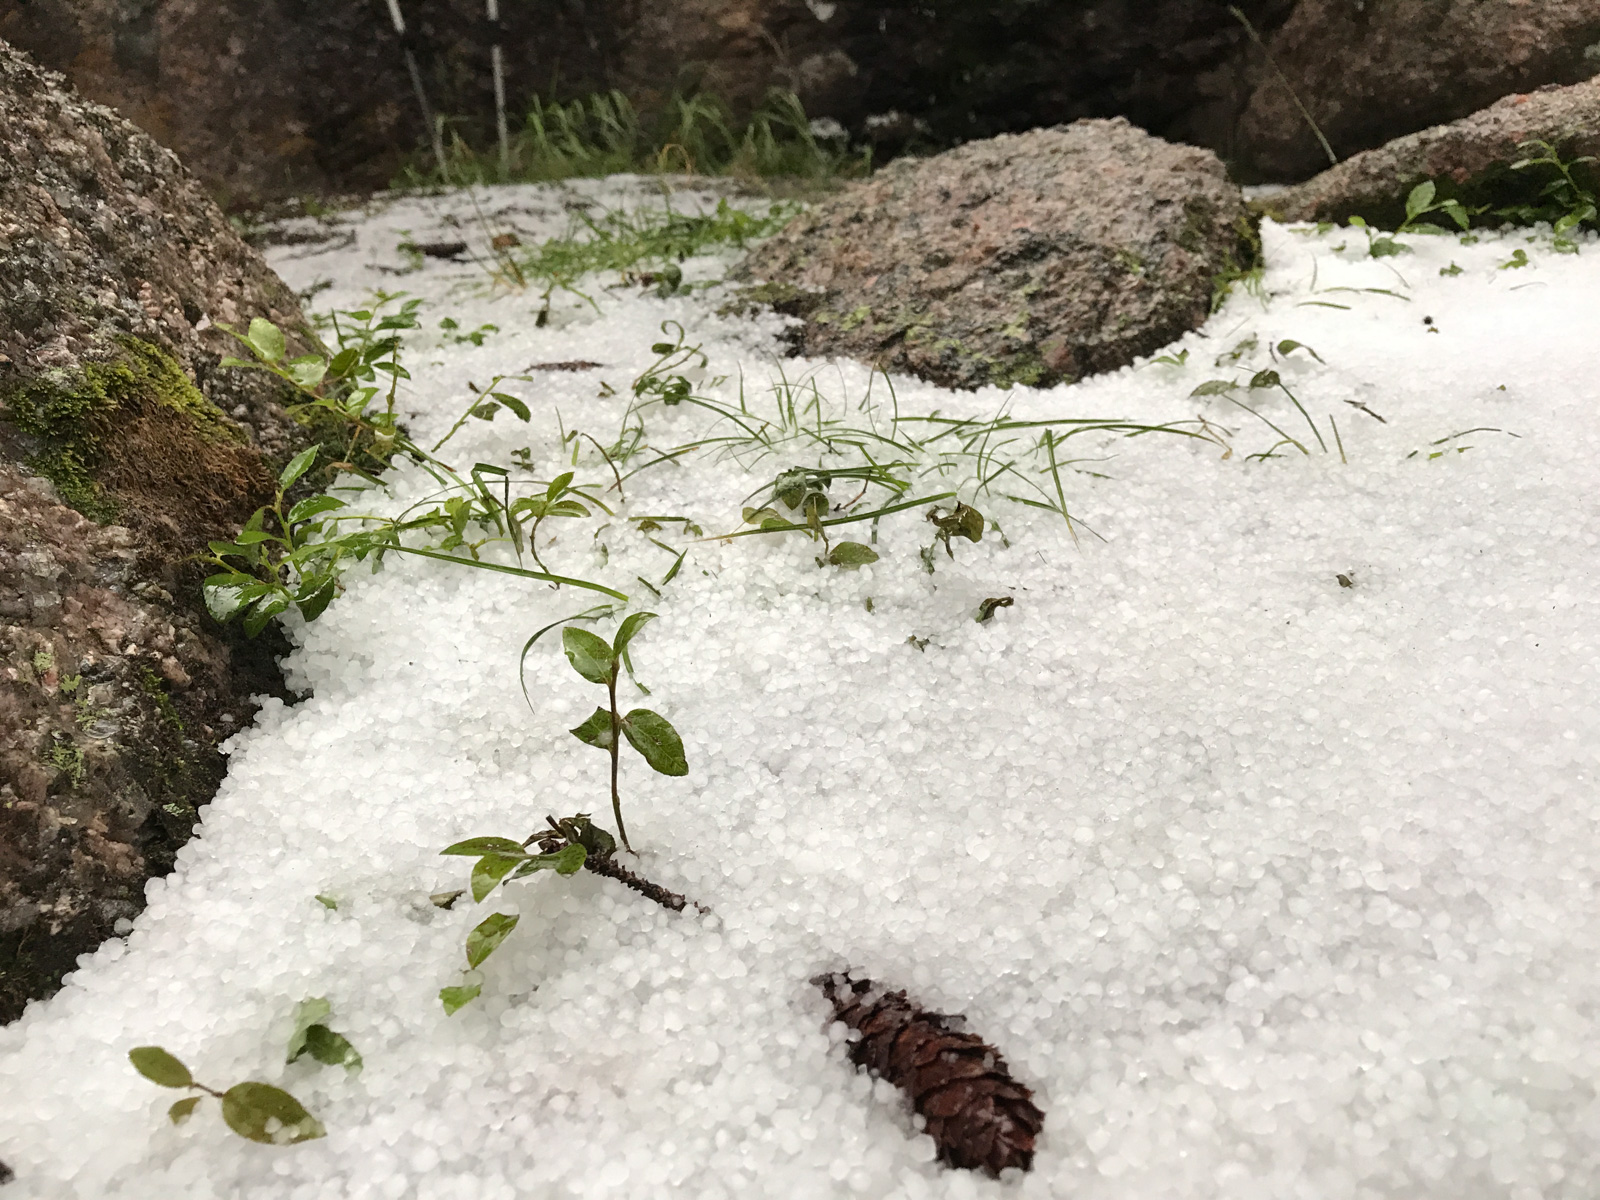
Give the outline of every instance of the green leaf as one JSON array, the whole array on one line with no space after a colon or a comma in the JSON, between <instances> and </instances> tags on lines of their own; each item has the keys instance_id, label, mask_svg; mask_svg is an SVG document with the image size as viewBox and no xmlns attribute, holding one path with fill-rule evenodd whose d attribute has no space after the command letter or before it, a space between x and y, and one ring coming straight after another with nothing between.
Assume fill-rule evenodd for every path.
<instances>
[{"instance_id":1,"label":"green leaf","mask_svg":"<svg viewBox=\"0 0 1600 1200\"><path fill-rule=\"evenodd\" d=\"M568 489L574 477L575 472L566 472L551 482L547 487L546 498L552 501Z\"/></svg>"},{"instance_id":2,"label":"green leaf","mask_svg":"<svg viewBox=\"0 0 1600 1200\"><path fill-rule=\"evenodd\" d=\"M628 741L657 772L671 776L682 776L689 773L683 745L677 732L666 719L648 709L634 709L622 719L622 729Z\"/></svg>"},{"instance_id":3,"label":"green leaf","mask_svg":"<svg viewBox=\"0 0 1600 1200\"><path fill-rule=\"evenodd\" d=\"M265 362L277 363L283 358L285 351L285 339L283 333L270 321L258 317L251 320L246 339L250 345Z\"/></svg>"},{"instance_id":4,"label":"green leaf","mask_svg":"<svg viewBox=\"0 0 1600 1200\"><path fill-rule=\"evenodd\" d=\"M1311 347L1303 343L1290 339L1286 339L1279 342L1277 346L1278 353L1286 357L1297 349L1304 350L1319 362L1326 365L1317 352Z\"/></svg>"},{"instance_id":5,"label":"green leaf","mask_svg":"<svg viewBox=\"0 0 1600 1200\"><path fill-rule=\"evenodd\" d=\"M217 575L208 578L203 585L203 597L209 612L218 622L225 622L235 615L245 602L238 592L245 583L236 581L248 581L248 577L242 576Z\"/></svg>"},{"instance_id":6,"label":"green leaf","mask_svg":"<svg viewBox=\"0 0 1600 1200\"><path fill-rule=\"evenodd\" d=\"M652 345L651 352L660 356L670 355L676 351L678 347L670 343L660 342Z\"/></svg>"},{"instance_id":7,"label":"green leaf","mask_svg":"<svg viewBox=\"0 0 1600 1200\"><path fill-rule=\"evenodd\" d=\"M316 1024L307 1029L305 1047L317 1061L330 1066L342 1066L352 1073L361 1070L364 1064L361 1056L344 1036L333 1031L323 1024Z\"/></svg>"},{"instance_id":8,"label":"green leaf","mask_svg":"<svg viewBox=\"0 0 1600 1200\"><path fill-rule=\"evenodd\" d=\"M782 520L780 514L770 507L756 508L745 507L742 512L743 521L748 524L761 525L770 520Z\"/></svg>"},{"instance_id":9,"label":"green leaf","mask_svg":"<svg viewBox=\"0 0 1600 1200\"><path fill-rule=\"evenodd\" d=\"M241 1136L259 1143L281 1145L293 1144L323 1137L327 1131L293 1096L273 1086L257 1082L244 1082L229 1089L222 1098L223 1117L228 1126Z\"/></svg>"},{"instance_id":10,"label":"green leaf","mask_svg":"<svg viewBox=\"0 0 1600 1200\"><path fill-rule=\"evenodd\" d=\"M458 842L440 851L441 855L479 856L487 854L517 854L522 852L522 845L510 839L495 837L479 837Z\"/></svg>"},{"instance_id":11,"label":"green leaf","mask_svg":"<svg viewBox=\"0 0 1600 1200\"><path fill-rule=\"evenodd\" d=\"M298 524L322 513L346 507L344 502L328 495L319 495L302 500L291 508L287 518L290 525Z\"/></svg>"},{"instance_id":12,"label":"green leaf","mask_svg":"<svg viewBox=\"0 0 1600 1200\"><path fill-rule=\"evenodd\" d=\"M171 1088L180 1088L192 1086L193 1080L189 1070L182 1062L161 1047L153 1046L142 1046L129 1051L129 1058L136 1070L147 1079L160 1086Z\"/></svg>"},{"instance_id":13,"label":"green leaf","mask_svg":"<svg viewBox=\"0 0 1600 1200\"><path fill-rule=\"evenodd\" d=\"M568 625L562 632L563 648L574 669L585 679L597 684L608 684L614 681L616 665L611 646L594 633Z\"/></svg>"},{"instance_id":14,"label":"green leaf","mask_svg":"<svg viewBox=\"0 0 1600 1200\"><path fill-rule=\"evenodd\" d=\"M597 707L591 716L578 726L568 731L586 744L609 750L613 744L613 733L610 713L605 709Z\"/></svg>"},{"instance_id":15,"label":"green leaf","mask_svg":"<svg viewBox=\"0 0 1600 1200\"><path fill-rule=\"evenodd\" d=\"M308 622L316 620L326 609L336 594L337 586L336 580L330 577L309 592L304 591L296 596L296 604L303 618Z\"/></svg>"},{"instance_id":16,"label":"green leaf","mask_svg":"<svg viewBox=\"0 0 1600 1200\"><path fill-rule=\"evenodd\" d=\"M495 913L486 918L471 931L466 940L466 952L469 968L476 968L493 953L518 924L520 918L516 915Z\"/></svg>"},{"instance_id":17,"label":"green leaf","mask_svg":"<svg viewBox=\"0 0 1600 1200\"><path fill-rule=\"evenodd\" d=\"M277 592L257 602L252 611L243 618L243 627L249 637L255 637L275 617L287 609L291 602L291 597L285 592Z\"/></svg>"},{"instance_id":18,"label":"green leaf","mask_svg":"<svg viewBox=\"0 0 1600 1200\"><path fill-rule=\"evenodd\" d=\"M309 469L319 453L320 447L312 446L297 454L285 467L279 477L279 488L285 491Z\"/></svg>"},{"instance_id":19,"label":"green leaf","mask_svg":"<svg viewBox=\"0 0 1600 1200\"><path fill-rule=\"evenodd\" d=\"M614 656L620 659L627 650L631 641L643 626L658 615L653 612L639 612L628 615L622 622L613 640L612 647Z\"/></svg>"},{"instance_id":20,"label":"green leaf","mask_svg":"<svg viewBox=\"0 0 1600 1200\"><path fill-rule=\"evenodd\" d=\"M1232 381L1218 379L1204 382L1198 386L1190 393L1191 397L1199 396L1224 395L1236 389L1238 385Z\"/></svg>"},{"instance_id":21,"label":"green leaf","mask_svg":"<svg viewBox=\"0 0 1600 1200\"><path fill-rule=\"evenodd\" d=\"M531 421L531 413L529 407L521 400L508 394L497 392L491 392L491 397L513 412L523 422Z\"/></svg>"},{"instance_id":22,"label":"green leaf","mask_svg":"<svg viewBox=\"0 0 1600 1200\"><path fill-rule=\"evenodd\" d=\"M328 371L328 363L320 358L310 360L297 360L289 366L288 373L293 381L306 389L314 388L321 383Z\"/></svg>"},{"instance_id":23,"label":"green leaf","mask_svg":"<svg viewBox=\"0 0 1600 1200\"><path fill-rule=\"evenodd\" d=\"M1264 389L1281 385L1281 378L1276 371L1268 369L1258 372L1251 380L1249 386L1252 390Z\"/></svg>"},{"instance_id":24,"label":"green leaf","mask_svg":"<svg viewBox=\"0 0 1600 1200\"><path fill-rule=\"evenodd\" d=\"M1431 209L1436 193L1436 187L1432 179L1419 184L1411 190L1406 202L1406 209L1408 221Z\"/></svg>"},{"instance_id":25,"label":"green leaf","mask_svg":"<svg viewBox=\"0 0 1600 1200\"><path fill-rule=\"evenodd\" d=\"M497 886L504 876L526 858L519 853L516 857L497 855L486 855L475 864L471 876L471 891L475 902L480 902Z\"/></svg>"},{"instance_id":26,"label":"green leaf","mask_svg":"<svg viewBox=\"0 0 1600 1200\"><path fill-rule=\"evenodd\" d=\"M481 994L481 983L466 986L444 987L438 994L447 1016L452 1015Z\"/></svg>"},{"instance_id":27,"label":"green leaf","mask_svg":"<svg viewBox=\"0 0 1600 1200\"><path fill-rule=\"evenodd\" d=\"M571 875L583 867L587 854L587 848L581 844L572 844L563 847L560 851L528 858L516 870L511 879L518 880L542 870L552 870L561 875Z\"/></svg>"},{"instance_id":28,"label":"green leaf","mask_svg":"<svg viewBox=\"0 0 1600 1200\"><path fill-rule=\"evenodd\" d=\"M832 565L853 568L878 561L880 556L867 545L846 540L834 546L826 559Z\"/></svg>"},{"instance_id":29,"label":"green leaf","mask_svg":"<svg viewBox=\"0 0 1600 1200\"><path fill-rule=\"evenodd\" d=\"M332 911L337 911L338 907L338 900L331 896L326 894L317 894L313 897L326 908Z\"/></svg>"},{"instance_id":30,"label":"green leaf","mask_svg":"<svg viewBox=\"0 0 1600 1200\"><path fill-rule=\"evenodd\" d=\"M203 1097L191 1096L180 1100L171 1105L168 1111L169 1120L175 1125L181 1124L191 1116Z\"/></svg>"},{"instance_id":31,"label":"green leaf","mask_svg":"<svg viewBox=\"0 0 1600 1200\"><path fill-rule=\"evenodd\" d=\"M556 853L555 857L558 861L555 866L555 870L559 875L568 876L574 874L583 867L587 858L587 848L582 844L569 844Z\"/></svg>"},{"instance_id":32,"label":"green leaf","mask_svg":"<svg viewBox=\"0 0 1600 1200\"><path fill-rule=\"evenodd\" d=\"M988 598L981 602L978 613L975 618L976 622L982 624L988 623L993 617L996 610L1013 606L1014 598L1009 596Z\"/></svg>"},{"instance_id":33,"label":"green leaf","mask_svg":"<svg viewBox=\"0 0 1600 1200\"><path fill-rule=\"evenodd\" d=\"M287 1043L286 1062L293 1063L306 1051L307 1033L312 1026L321 1024L331 1013L331 1005L325 998L308 998L297 1005L293 1015L295 1024Z\"/></svg>"}]
</instances>

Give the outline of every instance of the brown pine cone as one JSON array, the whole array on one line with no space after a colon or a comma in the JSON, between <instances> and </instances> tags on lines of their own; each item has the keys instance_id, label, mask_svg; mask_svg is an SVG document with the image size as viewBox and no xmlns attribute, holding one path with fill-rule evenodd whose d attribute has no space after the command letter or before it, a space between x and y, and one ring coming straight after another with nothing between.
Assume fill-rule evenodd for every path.
<instances>
[{"instance_id":1,"label":"brown pine cone","mask_svg":"<svg viewBox=\"0 0 1600 1200\"><path fill-rule=\"evenodd\" d=\"M1010 1166L1029 1170L1044 1113L1032 1102L1032 1091L1012 1078L1000 1053L976 1036L953 1028L962 1018L922 1011L908 1000L905 991L886 993L870 980L854 980L842 973L814 979L834 1006L836 1018L862 1034L849 1050L852 1061L905 1091L935 1142L940 1160L953 1167L987 1171L994 1176Z\"/></svg>"}]
</instances>

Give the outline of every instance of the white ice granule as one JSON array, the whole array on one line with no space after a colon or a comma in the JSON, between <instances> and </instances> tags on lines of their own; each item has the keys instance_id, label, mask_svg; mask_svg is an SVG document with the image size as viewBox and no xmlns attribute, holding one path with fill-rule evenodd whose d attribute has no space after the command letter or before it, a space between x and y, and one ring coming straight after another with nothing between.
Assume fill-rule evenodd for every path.
<instances>
[{"instance_id":1,"label":"white ice granule","mask_svg":"<svg viewBox=\"0 0 1600 1200\"><path fill-rule=\"evenodd\" d=\"M821 571L803 539L671 540L691 550L634 650L641 683L684 736L691 774L674 780L625 764L623 801L641 872L710 906L714 917L671 915L607 879L543 876L445 911L427 897L466 884L466 861L436 852L464 836L531 833L548 813L611 816L604 757L564 732L600 701L547 640L529 656L525 706L515 660L530 632L584 606L569 590L417 560L350 574L348 593L296 636L288 678L315 695L292 709L272 700L234 742L229 780L130 934L92 955L60 994L0 1033L0 1151L25 1197L882 1197L1573 1198L1596 1193L1596 913L1600 520L1592 502L1600 381L1600 245L1563 257L1521 235L1415 239L1412 255L1373 262L1348 230L1315 235L1267 224L1266 304L1242 294L1171 350L1189 357L1008 398L1014 418L1208 419L1231 430L1235 447L1084 440L1062 483L1090 533L1009 501L971 498L1005 530L922 569L932 530L917 510L883 518L872 567ZM485 292L471 269L433 262L397 280L399 235L487 237L466 201L402 199L349 223L350 247L273 253L292 287L333 279L316 303L349 309L379 286L423 296L425 327L499 325L481 347L417 338L404 405L420 442L445 433L474 383L539 362L600 361L598 372L536 374L533 422L469 422L450 447L462 462L503 461L526 445L541 479L566 466L556 424L610 438L663 320L681 321L732 397L811 370L829 403L857 405L870 383L865 367L773 361L778 321L717 317L718 297L604 293L600 315L569 296L541 329L529 294ZM940 1169L897 1096L850 1072L812 975L848 966L971 1020L1044 1100L1048 1120L1033 1173L1001 1183ZM632 477L602 565L577 522L541 552L554 567L635 590L672 563L620 515L684 513L714 536L739 527L741 502L789 462L688 457ZM125 1056L135 1044L163 1044L215 1087L253 1078L290 1088L329 1128L327 1139L290 1148L256 1147L226 1132L211 1100L181 1129ZM1347 456L1269 449L1272 430L1226 402L1189 395L1253 336L1252 370L1285 338L1313 346L1275 368L1326 432L1335 416ZM484 192L482 211L530 238L564 229L563 199L652 200L637 184L610 182ZM319 995L366 1060L361 1075L282 1059L291 1012ZM447 1019L435 994L462 977L464 935L488 910L521 914L520 926L482 970L483 997ZM901 412L993 416L1007 397L894 381ZM685 407L646 414L653 445L705 436L705 414ZM1281 392L1239 393L1293 435L1306 427ZM434 486L420 471L396 471L388 512ZM976 606L1002 594L1016 601L980 626ZM1500 271L1518 247L1535 265Z\"/></svg>"}]
</instances>

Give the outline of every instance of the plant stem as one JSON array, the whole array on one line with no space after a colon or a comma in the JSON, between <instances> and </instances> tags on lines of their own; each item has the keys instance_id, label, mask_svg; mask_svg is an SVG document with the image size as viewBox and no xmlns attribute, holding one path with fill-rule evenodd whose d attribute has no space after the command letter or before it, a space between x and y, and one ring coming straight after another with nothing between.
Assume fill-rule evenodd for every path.
<instances>
[{"instance_id":1,"label":"plant stem","mask_svg":"<svg viewBox=\"0 0 1600 1200\"><path fill-rule=\"evenodd\" d=\"M633 853L626 831L621 812L619 790L618 785L621 731L621 721L616 702L616 673L614 668L607 685L608 689L611 723L611 742L610 746L611 768L611 793L615 819L623 845L629 852Z\"/></svg>"}]
</instances>

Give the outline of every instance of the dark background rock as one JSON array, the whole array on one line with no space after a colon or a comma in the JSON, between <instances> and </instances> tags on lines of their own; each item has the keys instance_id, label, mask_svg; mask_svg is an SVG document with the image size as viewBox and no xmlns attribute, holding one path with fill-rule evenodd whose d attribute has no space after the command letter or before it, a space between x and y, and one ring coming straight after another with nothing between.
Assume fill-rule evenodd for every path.
<instances>
[{"instance_id":1,"label":"dark background rock","mask_svg":"<svg viewBox=\"0 0 1600 1200\"><path fill-rule=\"evenodd\" d=\"M1465 117L1505 96L1550 84L1571 84L1600 74L1600 0L1301 0L1268 45L1341 159L1433 125ZM1263 76L1237 126L1236 158L1255 177L1298 180L1329 165L1282 84Z\"/></svg>"},{"instance_id":2,"label":"dark background rock","mask_svg":"<svg viewBox=\"0 0 1600 1200\"><path fill-rule=\"evenodd\" d=\"M1511 165L1529 155L1522 147L1531 140L1550 142L1567 162L1590 155L1600 160L1600 78L1572 86L1510 96L1465 119L1412 134L1353 157L1301 184L1260 201L1258 208L1278 219L1344 221L1354 214L1391 229L1405 218L1404 201L1410 189L1426 179L1435 181L1440 198L1457 198L1470 207L1537 203L1540 190L1555 178L1549 168L1514 172ZM1600 174L1592 163L1576 166L1574 175L1592 190L1600 190Z\"/></svg>"},{"instance_id":3,"label":"dark background rock","mask_svg":"<svg viewBox=\"0 0 1600 1200\"><path fill-rule=\"evenodd\" d=\"M956 387L1017 383L1044 385L1126 365L1204 323L1219 274L1246 261L1253 232L1240 195L1215 154L1154 139L1118 117L978 141L929 159L904 159L814 207L750 253L736 274L780 288L803 306L805 321L798 348L809 355L844 355Z\"/></svg>"},{"instance_id":4,"label":"dark background rock","mask_svg":"<svg viewBox=\"0 0 1600 1200\"><path fill-rule=\"evenodd\" d=\"M218 368L227 340L211 323L266 316L293 330L301 322L297 302L171 154L127 121L64 90L60 80L0 43L0 401L0 1020L16 1017L26 999L52 993L66 970L143 906L144 880L167 870L224 773L219 743L248 723L255 693L283 691L267 644L245 646L215 625L200 605L201 566L190 559L211 538L227 537L271 494L276 465L309 440L261 375Z\"/></svg>"},{"instance_id":5,"label":"dark background rock","mask_svg":"<svg viewBox=\"0 0 1600 1200\"><path fill-rule=\"evenodd\" d=\"M813 116L832 116L885 156L1087 117L1123 116L1161 136L1213 148L1245 179L1302 180L1327 162L1286 88L1222 0L830 0L521 0L501 5L513 123L535 97L566 99L615 86L648 111L679 89L705 88L747 111L773 86L795 89ZM0 35L68 74L85 94L120 110L181 154L217 194L232 202L383 187L425 140L397 39L378 0L0 0ZM1505 94L1600 73L1600 0L1238 0L1342 157L1438 122L1464 117ZM470 142L488 144L492 109L482 0L401 0L435 106Z\"/></svg>"},{"instance_id":6,"label":"dark background rock","mask_svg":"<svg viewBox=\"0 0 1600 1200\"><path fill-rule=\"evenodd\" d=\"M84 96L115 108L179 154L225 204L249 204L266 198L383 188L424 138L398 38L382 0L0 0L0 36L68 77ZM583 94L606 85L613 27L605 0L508 0L501 5L516 113L524 112L534 91ZM438 112L474 118L462 131L481 141L492 126L492 97L483 0L401 0L409 30Z\"/></svg>"}]
</instances>

